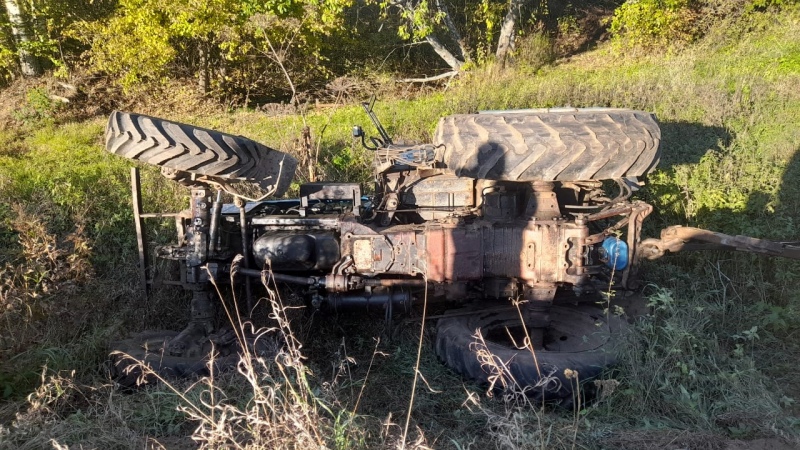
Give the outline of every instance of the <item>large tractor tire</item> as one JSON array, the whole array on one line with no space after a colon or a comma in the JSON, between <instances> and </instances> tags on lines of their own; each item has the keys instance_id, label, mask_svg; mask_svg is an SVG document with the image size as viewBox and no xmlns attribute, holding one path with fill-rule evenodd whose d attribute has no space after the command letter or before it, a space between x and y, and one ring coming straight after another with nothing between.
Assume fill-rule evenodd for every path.
<instances>
[{"instance_id":1,"label":"large tractor tire","mask_svg":"<svg viewBox=\"0 0 800 450\"><path fill-rule=\"evenodd\" d=\"M628 325L622 318L605 314L602 309L589 305L576 306L553 306L550 311L551 326L544 333L544 349L521 348L527 335L521 323L518 310L512 308L504 311L478 311L464 315L470 310L458 311L458 315L438 320L435 344L435 350L439 358L453 370L466 378L499 390L523 392L537 403L553 403L567 407L575 404L577 399L584 401L598 391L592 382L617 361L615 351L622 331Z\"/></svg>"},{"instance_id":2,"label":"large tractor tire","mask_svg":"<svg viewBox=\"0 0 800 450\"><path fill-rule=\"evenodd\" d=\"M538 181L570 181L614 179L643 176L650 172L659 162L660 130L652 113L622 109L591 108L586 109L532 110L517 110L448 116L441 119L435 133L434 142L440 149L441 161L458 176L482 179L529 182Z\"/></svg>"},{"instance_id":3,"label":"large tractor tire","mask_svg":"<svg viewBox=\"0 0 800 450\"><path fill-rule=\"evenodd\" d=\"M159 166L170 172L194 174L212 181L231 182L248 182L256 184L277 196L283 195L293 179L297 163L293 157L241 136L236 136L207 129L138 114L116 111L110 115L105 134L105 146L109 152L131 159Z\"/></svg>"},{"instance_id":4,"label":"large tractor tire","mask_svg":"<svg viewBox=\"0 0 800 450\"><path fill-rule=\"evenodd\" d=\"M205 341L198 354L187 356L171 355L167 349L169 342L180 334L175 331L147 331L135 334L126 339L110 343L110 375L119 386L130 390L139 386L156 384L162 379L168 380L209 376L236 368L243 358L242 345L231 329L224 329ZM244 338L250 354L269 360L274 358L283 343L274 335L263 335L255 336L249 335Z\"/></svg>"},{"instance_id":5,"label":"large tractor tire","mask_svg":"<svg viewBox=\"0 0 800 450\"><path fill-rule=\"evenodd\" d=\"M170 379L209 376L212 370L216 373L236 367L240 359L238 346L235 344L212 349L219 353L213 358L209 358L212 350L210 341L202 356L187 357L170 355L166 349L168 342L176 337L180 333L173 331L147 331L132 336L127 339L112 343L110 359L111 365L111 376L119 385L125 388L134 388L141 385L158 383L159 378ZM209 365L209 361L213 361L213 365Z\"/></svg>"}]
</instances>

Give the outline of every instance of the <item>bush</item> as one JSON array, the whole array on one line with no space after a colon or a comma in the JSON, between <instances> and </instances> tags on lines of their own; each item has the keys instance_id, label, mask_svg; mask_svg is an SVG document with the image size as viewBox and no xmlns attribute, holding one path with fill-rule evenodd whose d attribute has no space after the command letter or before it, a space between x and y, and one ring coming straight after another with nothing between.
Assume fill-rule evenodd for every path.
<instances>
[{"instance_id":1,"label":"bush","mask_svg":"<svg viewBox=\"0 0 800 450\"><path fill-rule=\"evenodd\" d=\"M554 62L556 58L556 54L552 40L545 32L538 31L522 39L519 43L516 54L519 66L524 70L528 70L535 72L545 66Z\"/></svg>"},{"instance_id":2,"label":"bush","mask_svg":"<svg viewBox=\"0 0 800 450\"><path fill-rule=\"evenodd\" d=\"M694 24L697 16L694 10L694 3L690 0L628 0L615 11L611 23L610 30L615 40L625 48L642 47L671 46L677 44L683 44L693 41L696 36Z\"/></svg>"},{"instance_id":3,"label":"bush","mask_svg":"<svg viewBox=\"0 0 800 450\"><path fill-rule=\"evenodd\" d=\"M26 96L26 102L12 113L12 117L18 121L33 126L39 126L46 122L51 122L57 111L61 108L63 104L50 98L46 90L40 87L28 89Z\"/></svg>"}]
</instances>

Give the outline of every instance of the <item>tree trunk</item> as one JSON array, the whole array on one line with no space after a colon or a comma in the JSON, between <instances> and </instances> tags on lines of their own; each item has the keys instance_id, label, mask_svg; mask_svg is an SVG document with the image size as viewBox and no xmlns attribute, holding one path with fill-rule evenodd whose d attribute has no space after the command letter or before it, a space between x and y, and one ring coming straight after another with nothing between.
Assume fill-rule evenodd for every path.
<instances>
[{"instance_id":1,"label":"tree trunk","mask_svg":"<svg viewBox=\"0 0 800 450\"><path fill-rule=\"evenodd\" d=\"M424 39L443 60L455 71L459 71L464 61L455 55L442 44L437 37L431 34L427 34ZM454 39L461 48L459 49L462 53L461 58L464 58L465 52L463 48L460 36L446 11L444 4L437 0L436 7L444 16L446 24ZM413 15L417 5L411 0L395 0L390 2L392 5ZM419 30L423 28L420 24L414 24Z\"/></svg>"},{"instance_id":2,"label":"tree trunk","mask_svg":"<svg viewBox=\"0 0 800 450\"><path fill-rule=\"evenodd\" d=\"M20 9L17 0L5 0L5 5L12 31L15 40L20 63L21 71L24 76L39 76L42 72L41 66L35 55L31 54L25 47L30 40L27 29L27 25L23 17Z\"/></svg>"},{"instance_id":3,"label":"tree trunk","mask_svg":"<svg viewBox=\"0 0 800 450\"><path fill-rule=\"evenodd\" d=\"M505 67L510 57L515 48L515 38L517 26L521 13L521 8L526 0L509 0L509 8L501 26L499 40L496 52L496 58L501 67Z\"/></svg>"},{"instance_id":4,"label":"tree trunk","mask_svg":"<svg viewBox=\"0 0 800 450\"><path fill-rule=\"evenodd\" d=\"M442 15L443 17L443 21L449 32L453 41L458 45L459 55L456 55L464 61L470 61L470 56L464 40L463 39L453 21L445 4L442 0L436 0L436 6Z\"/></svg>"},{"instance_id":5,"label":"tree trunk","mask_svg":"<svg viewBox=\"0 0 800 450\"><path fill-rule=\"evenodd\" d=\"M201 40L198 45L199 59L199 78L198 82L200 91L204 94L208 94L210 87L210 73L209 54L208 49L209 45L206 40Z\"/></svg>"},{"instance_id":6,"label":"tree trunk","mask_svg":"<svg viewBox=\"0 0 800 450\"><path fill-rule=\"evenodd\" d=\"M427 42L431 45L436 53L455 71L459 71L464 62L459 59L448 50L434 35L429 35L425 37Z\"/></svg>"}]
</instances>

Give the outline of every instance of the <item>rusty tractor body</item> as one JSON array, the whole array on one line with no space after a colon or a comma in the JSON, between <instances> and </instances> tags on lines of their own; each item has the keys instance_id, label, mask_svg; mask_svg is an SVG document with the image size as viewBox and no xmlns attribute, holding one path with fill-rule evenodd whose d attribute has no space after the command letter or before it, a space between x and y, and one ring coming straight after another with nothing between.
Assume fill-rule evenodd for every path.
<instances>
[{"instance_id":1,"label":"rusty tractor body","mask_svg":"<svg viewBox=\"0 0 800 450\"><path fill-rule=\"evenodd\" d=\"M660 132L652 114L629 110L579 109L505 111L443 117L431 145L395 146L368 104L363 105L381 135L368 141L359 126L352 133L375 154L375 190L366 196L358 183L307 183L300 186L298 200L245 199L236 187L241 183L257 183L270 194L280 194L287 188L296 164L292 158L243 138L134 114L114 112L109 122L105 144L112 153L161 166L163 174L191 187L191 208L178 214L142 214L137 172L133 172L134 202L144 290L153 284L142 224L144 218L172 216L177 222L178 242L158 249L156 256L180 262L180 279L169 281L193 292L190 324L181 333L159 334L126 342L128 351L148 340L150 350L131 354L177 375L202 372L210 340L220 347L222 333L212 325L215 300L210 281L238 279L247 286L248 310L252 309L252 277L301 287L311 308L324 310L379 309L389 318L421 298L473 305L439 321L436 350L442 360L464 376L486 382L492 375L475 360L472 336L477 328L490 337L521 327L529 340L527 349L499 341L485 346L506 360L510 377L523 387L532 387L542 401L572 398L572 386L562 373L565 367L582 371L584 381L597 376L614 361L610 352L600 351L621 322L588 306L606 298L601 294L629 292L637 287L639 261L681 250L708 247L751 251L798 258L800 250L791 245L680 227L667 228L659 239L641 239L642 224L653 208L632 196L659 160ZM520 309L509 317L487 311L513 305ZM235 203L223 204L222 191L234 194Z\"/></svg>"}]
</instances>

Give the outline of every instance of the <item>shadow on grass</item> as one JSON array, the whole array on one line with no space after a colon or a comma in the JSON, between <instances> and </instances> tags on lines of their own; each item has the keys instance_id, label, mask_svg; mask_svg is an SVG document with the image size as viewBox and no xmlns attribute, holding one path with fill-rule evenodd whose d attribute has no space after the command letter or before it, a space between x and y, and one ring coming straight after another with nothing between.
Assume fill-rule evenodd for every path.
<instances>
[{"instance_id":1,"label":"shadow on grass","mask_svg":"<svg viewBox=\"0 0 800 450\"><path fill-rule=\"evenodd\" d=\"M676 122L666 121L659 121L662 136L661 145L661 160L658 167L663 170L667 170L677 165L697 163L707 153L712 150L726 148L734 137L724 128L716 126L708 126L700 124L680 121Z\"/></svg>"}]
</instances>

